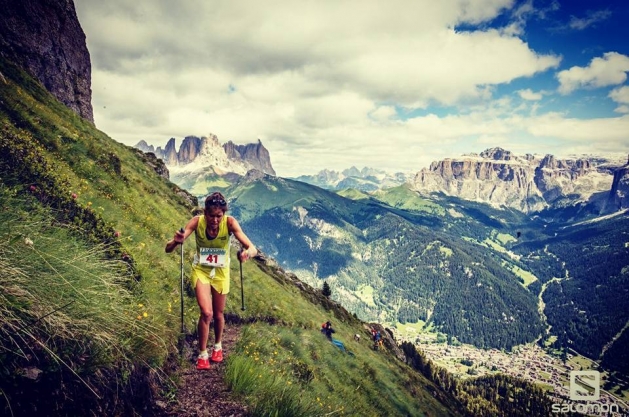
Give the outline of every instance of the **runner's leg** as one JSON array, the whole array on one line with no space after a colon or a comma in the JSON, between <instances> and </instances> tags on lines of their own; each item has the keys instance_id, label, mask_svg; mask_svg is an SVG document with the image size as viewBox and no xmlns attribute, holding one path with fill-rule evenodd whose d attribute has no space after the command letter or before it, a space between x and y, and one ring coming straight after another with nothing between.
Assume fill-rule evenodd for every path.
<instances>
[{"instance_id":1,"label":"runner's leg","mask_svg":"<svg viewBox=\"0 0 629 417\"><path fill-rule=\"evenodd\" d=\"M198 324L199 350L203 351L207 349L207 344L209 333L209 326L213 317L212 300L209 284L205 284L200 281L197 281L195 289L197 301L200 309L200 314Z\"/></svg>"},{"instance_id":2,"label":"runner's leg","mask_svg":"<svg viewBox=\"0 0 629 417\"><path fill-rule=\"evenodd\" d=\"M215 339L215 343L221 343L222 339L222 335L224 327L225 322L224 315L224 310L226 302L227 294L221 294L217 292L214 288L211 288L212 296L212 306L214 313L214 323Z\"/></svg>"}]
</instances>

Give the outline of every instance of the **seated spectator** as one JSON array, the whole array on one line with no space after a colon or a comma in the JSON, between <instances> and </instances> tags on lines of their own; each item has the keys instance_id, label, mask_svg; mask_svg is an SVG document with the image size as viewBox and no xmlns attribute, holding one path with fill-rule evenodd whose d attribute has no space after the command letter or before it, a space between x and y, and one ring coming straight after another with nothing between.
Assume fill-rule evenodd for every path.
<instances>
[{"instance_id":1,"label":"seated spectator","mask_svg":"<svg viewBox=\"0 0 629 417\"><path fill-rule=\"evenodd\" d=\"M336 332L335 331L332 327L332 325L330 321L328 321L322 325L321 333L322 332L323 333L330 339L332 338L332 334Z\"/></svg>"}]
</instances>

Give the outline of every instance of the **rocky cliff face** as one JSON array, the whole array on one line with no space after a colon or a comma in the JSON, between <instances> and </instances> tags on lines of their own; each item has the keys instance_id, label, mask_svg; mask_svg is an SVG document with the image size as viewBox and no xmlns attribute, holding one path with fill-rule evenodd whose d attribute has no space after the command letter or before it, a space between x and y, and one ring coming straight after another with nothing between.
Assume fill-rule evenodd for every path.
<instances>
[{"instance_id":1,"label":"rocky cliff face","mask_svg":"<svg viewBox=\"0 0 629 417\"><path fill-rule=\"evenodd\" d=\"M218 141L215 136L211 136L211 140L206 137L201 138L193 136L186 136L184 139L176 155L177 157L177 164L182 165L192 163L203 152L208 153L208 151L212 146L216 148L218 145ZM209 144L208 140L213 141Z\"/></svg>"},{"instance_id":2,"label":"rocky cliff face","mask_svg":"<svg viewBox=\"0 0 629 417\"><path fill-rule=\"evenodd\" d=\"M608 198L606 209L607 212L628 208L629 208L629 157L626 165L614 171L612 186Z\"/></svg>"},{"instance_id":3,"label":"rocky cliff face","mask_svg":"<svg viewBox=\"0 0 629 417\"><path fill-rule=\"evenodd\" d=\"M275 176L276 174L272 166L269 153L259 139L257 144L237 145L230 141L224 145L220 144L217 136L211 134L206 137L186 136L177 152L175 138L170 139L163 150L159 147L155 148L143 140L134 146L145 152L150 152L162 159L170 169L179 172L183 171L192 173L206 170L210 167L214 168L214 172L223 173L236 173L242 175L253 169Z\"/></svg>"},{"instance_id":4,"label":"rocky cliff face","mask_svg":"<svg viewBox=\"0 0 629 417\"><path fill-rule=\"evenodd\" d=\"M178 161L178 155L176 149L176 142L174 138L171 138L167 143L163 152L163 156L162 158L167 165L177 165Z\"/></svg>"},{"instance_id":5,"label":"rocky cliff face","mask_svg":"<svg viewBox=\"0 0 629 417\"><path fill-rule=\"evenodd\" d=\"M230 141L222 146L229 160L242 161L245 165L271 175L275 176L276 174L271 164L269 152L262 144L260 140L255 144L237 145Z\"/></svg>"},{"instance_id":6,"label":"rocky cliff face","mask_svg":"<svg viewBox=\"0 0 629 417\"><path fill-rule=\"evenodd\" d=\"M470 155L454 159L447 159L432 163L429 169L420 170L410 182L414 190L425 193L439 192L469 200L485 202L498 207L503 206L517 209L526 212L537 211L566 200L575 201L586 201L597 193L602 193L610 190L613 178L608 170L600 169L587 159L561 160L551 155L547 155L540 159L532 155L517 156L501 148L491 148L478 155Z\"/></svg>"},{"instance_id":7,"label":"rocky cliff face","mask_svg":"<svg viewBox=\"0 0 629 417\"><path fill-rule=\"evenodd\" d=\"M156 157L154 153L139 149L135 151L141 158L145 164L156 172L157 174L166 179L170 179L170 174L166 166L162 160Z\"/></svg>"},{"instance_id":8,"label":"rocky cliff face","mask_svg":"<svg viewBox=\"0 0 629 417\"><path fill-rule=\"evenodd\" d=\"M60 101L84 118L93 122L93 112L91 102L91 63L84 33L79 23L72 0L0 0L0 53L25 70L38 80Z\"/></svg>"}]
</instances>

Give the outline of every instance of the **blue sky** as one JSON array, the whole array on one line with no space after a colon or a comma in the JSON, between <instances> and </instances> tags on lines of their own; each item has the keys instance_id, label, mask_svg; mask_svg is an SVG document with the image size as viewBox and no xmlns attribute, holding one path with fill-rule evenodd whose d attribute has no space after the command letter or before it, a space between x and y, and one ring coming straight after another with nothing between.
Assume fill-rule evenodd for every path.
<instances>
[{"instance_id":1,"label":"blue sky","mask_svg":"<svg viewBox=\"0 0 629 417\"><path fill-rule=\"evenodd\" d=\"M179 145L185 136L216 134L221 142L252 143L260 139L269 150L275 171L282 176L312 174L320 170L367 166L392 171L417 172L436 160L472 153L499 146L519 154L553 154L560 157L584 154L629 155L629 28L629 6L620 1L417 0L363 1L249 1L183 0L175 8L167 0L144 2L74 0L91 56L94 115L97 127L118 141L134 146L140 139L161 147L173 136Z\"/></svg>"}]
</instances>

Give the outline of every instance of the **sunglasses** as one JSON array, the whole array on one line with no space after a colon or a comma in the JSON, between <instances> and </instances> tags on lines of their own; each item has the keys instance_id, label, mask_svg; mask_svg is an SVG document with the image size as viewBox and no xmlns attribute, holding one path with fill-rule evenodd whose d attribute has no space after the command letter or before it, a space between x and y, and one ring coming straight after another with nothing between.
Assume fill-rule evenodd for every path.
<instances>
[{"instance_id":1,"label":"sunglasses","mask_svg":"<svg viewBox=\"0 0 629 417\"><path fill-rule=\"evenodd\" d=\"M224 199L220 198L216 198L209 200L210 201L205 203L208 205L217 206L219 206L223 207L227 205L226 201Z\"/></svg>"}]
</instances>

